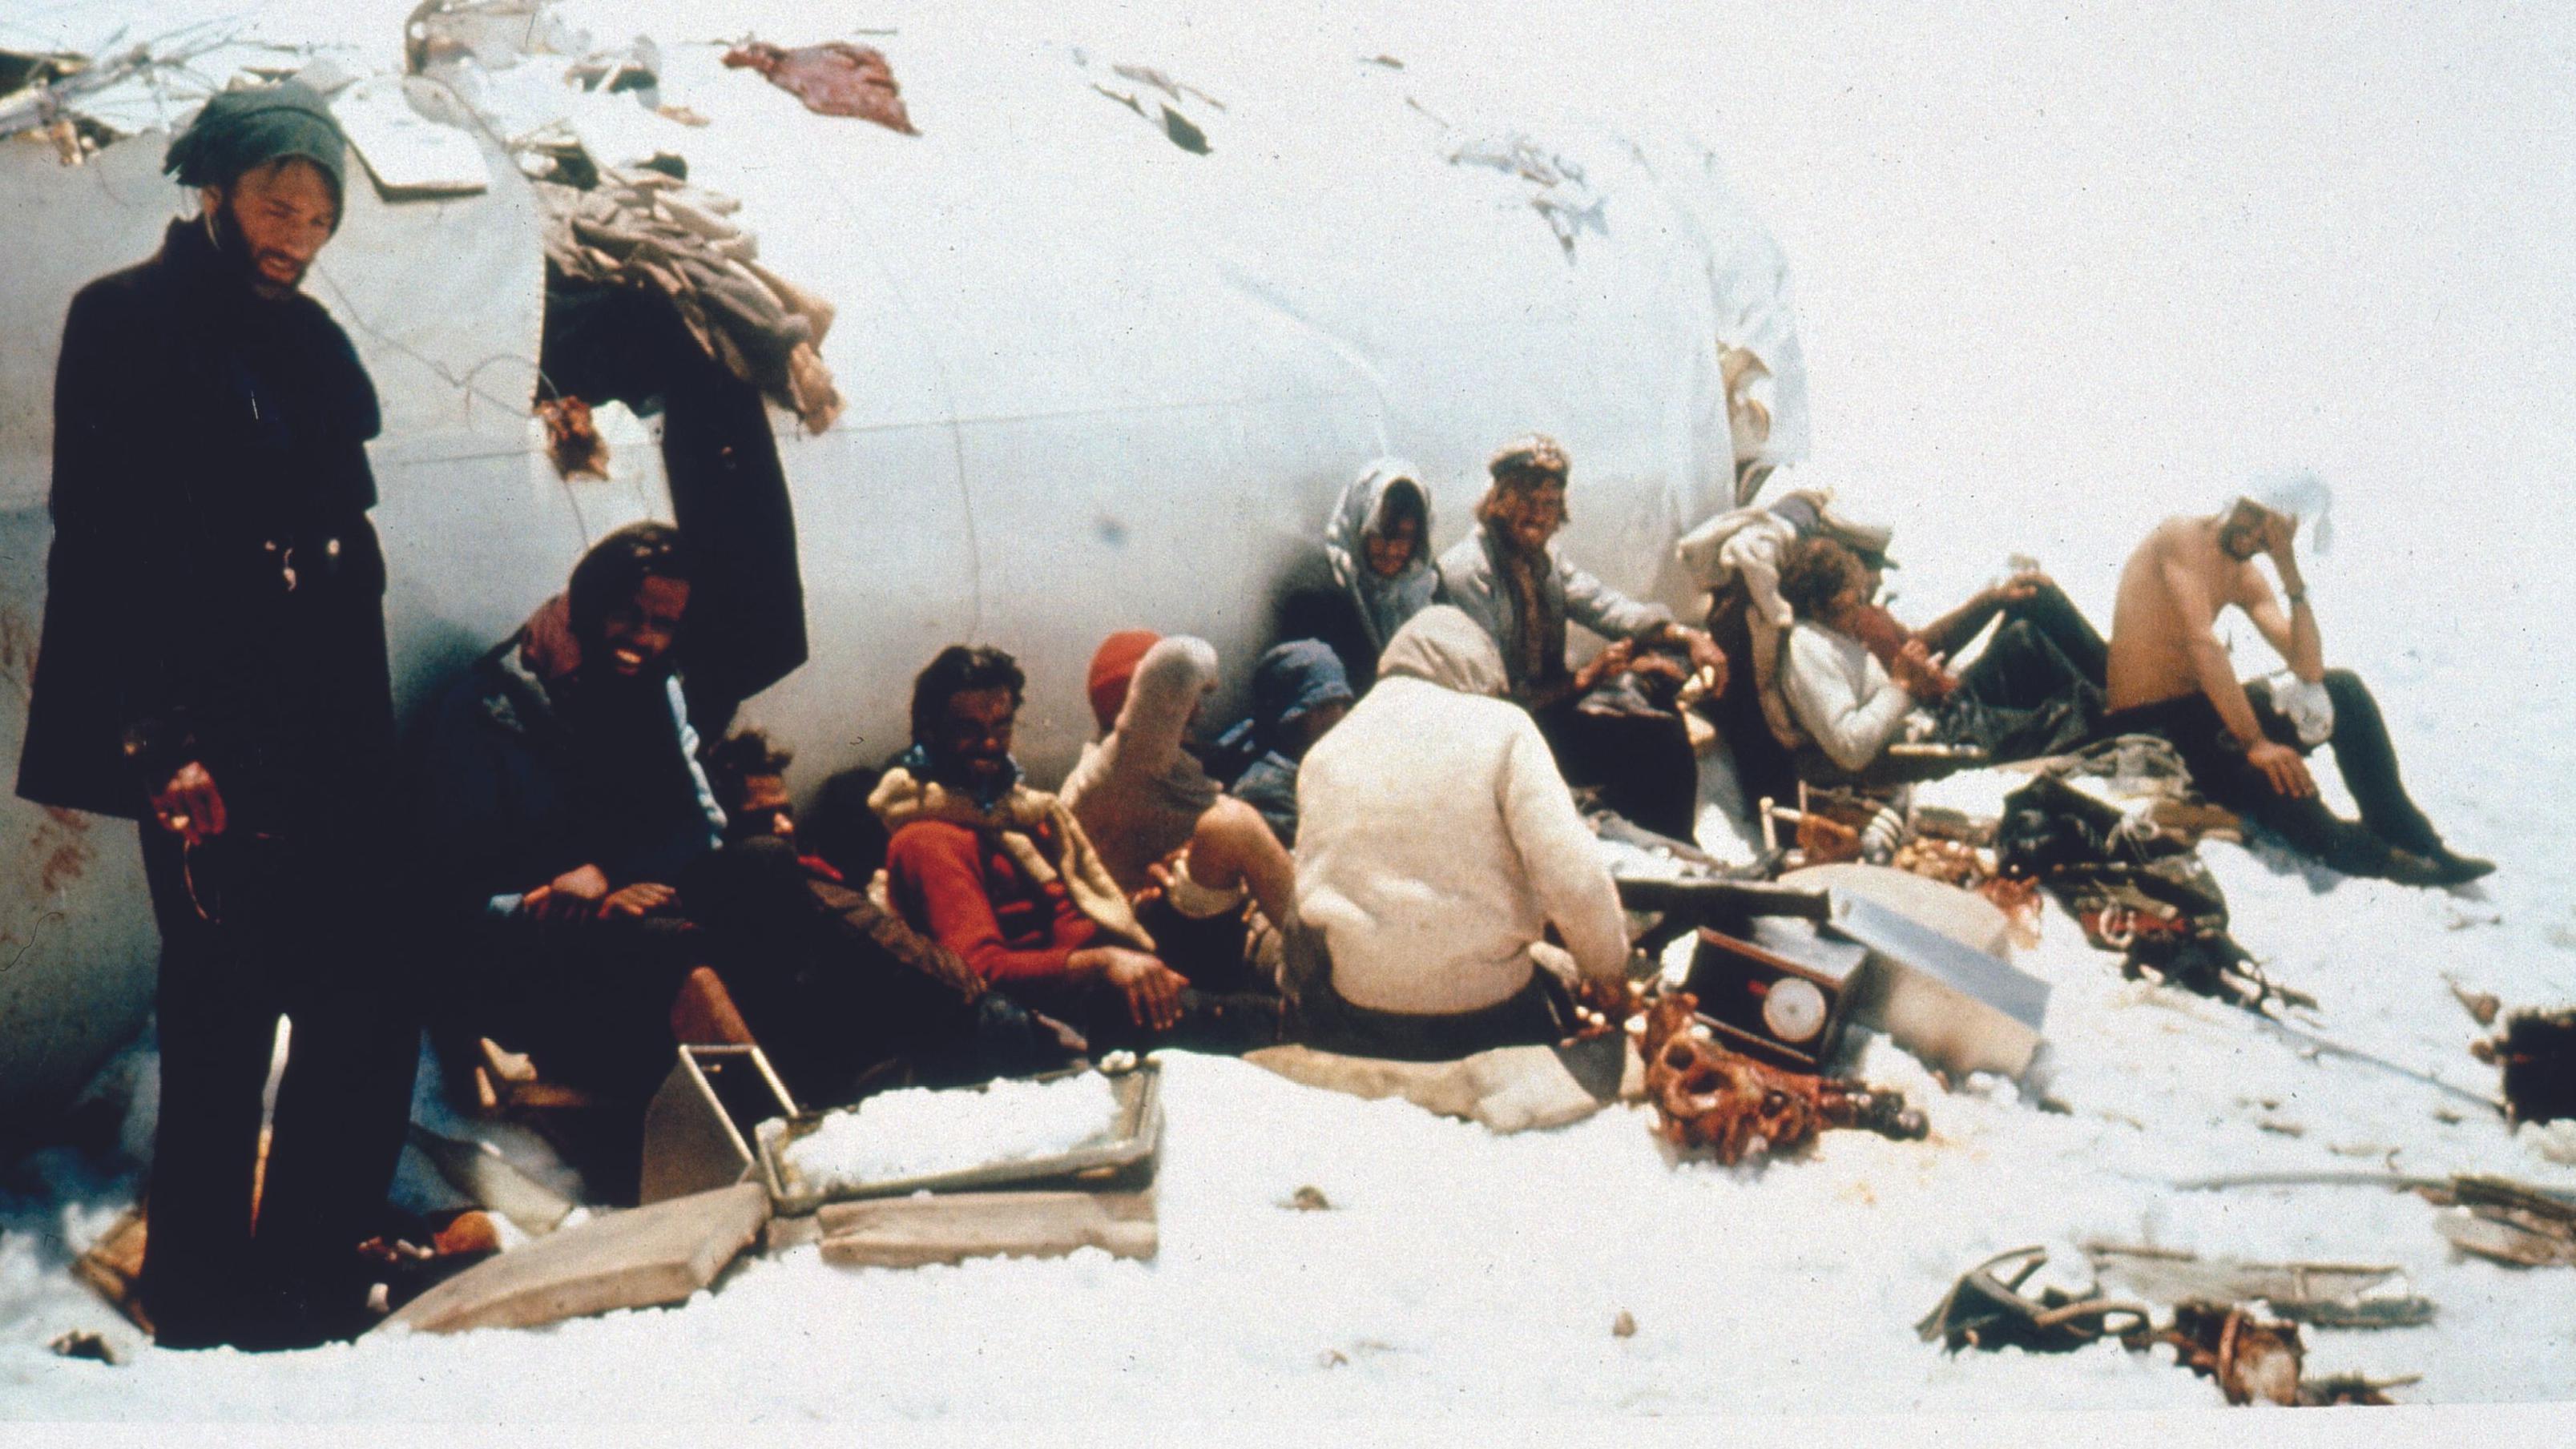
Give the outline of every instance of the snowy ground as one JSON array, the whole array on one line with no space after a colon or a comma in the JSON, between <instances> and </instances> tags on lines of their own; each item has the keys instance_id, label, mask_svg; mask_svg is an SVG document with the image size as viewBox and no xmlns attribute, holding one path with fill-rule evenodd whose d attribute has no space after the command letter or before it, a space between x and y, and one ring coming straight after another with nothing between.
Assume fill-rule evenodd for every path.
<instances>
[{"instance_id":1,"label":"snowy ground","mask_svg":"<svg viewBox=\"0 0 2576 1449\"><path fill-rule=\"evenodd\" d=\"M2444 975L2519 1005L2576 1001L2576 880L2558 818L2576 798L2567 536L2576 298L2565 283L2576 158L2575 20L2521 7L2191 7L2129 17L2006 5L1974 23L1945 6L1880 13L1726 3L1608 36L1592 6L1491 6L1480 20L1332 22L1374 52L1471 47L1503 73L1680 113L1714 140L1794 265L1814 381L1816 458L1799 474L1898 524L1904 613L1932 614L2019 552L2035 553L2101 619L2121 553L2145 527L2260 467L2313 465L2340 489L2338 551L2308 567L2331 655L2378 689L2418 797L2459 846L2503 862L2485 886L2453 895L2338 879L2265 851L2209 846L2245 942L2319 1001L2317 1028L2478 1090L2492 1087ZM1638 1110L1522 1138L1299 1088L1228 1060L1171 1058L1160 1258L842 1272L803 1250L745 1266L690 1306L515 1334L364 1343L282 1358L145 1353L121 1368L52 1358L43 1344L70 1326L133 1339L63 1268L132 1192L114 1165L40 1160L0 1211L0 1418L1009 1417L1085 1412L1193 1417L2204 1407L2208 1383L2109 1346L2062 1357L1941 1356L1909 1331L1959 1271L2001 1248L2051 1244L2050 1282L2083 1283L2077 1239L2107 1236L2226 1254L2400 1263L2442 1316L2421 1330L2310 1333L2312 1372L2421 1373L2420 1403L2576 1398L2576 1272L2524 1273L2451 1256L2420 1199L2357 1187L2178 1193L2169 1182L2229 1170L2484 1171L2576 1188L2575 1134L2520 1134L2435 1089L2343 1060L2312 1060L2236 1011L2125 982L2057 915L2023 965L2050 980L2054 1115L1996 1083L1949 1095L1883 1042L1862 1065L1927 1108L1935 1135L1916 1145L1834 1133L1809 1157L1736 1172L1667 1161ZM1279 1205L1309 1184L1336 1206L1308 1214ZM1312 14L1280 4L1263 24L1314 30Z\"/></svg>"}]
</instances>

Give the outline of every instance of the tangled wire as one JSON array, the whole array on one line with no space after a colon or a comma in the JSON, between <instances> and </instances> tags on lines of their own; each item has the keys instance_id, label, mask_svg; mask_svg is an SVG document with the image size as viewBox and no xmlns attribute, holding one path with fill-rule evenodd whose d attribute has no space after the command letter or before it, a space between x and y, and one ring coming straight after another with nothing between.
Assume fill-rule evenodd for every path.
<instances>
[{"instance_id":1,"label":"tangled wire","mask_svg":"<svg viewBox=\"0 0 2576 1449\"><path fill-rule=\"evenodd\" d=\"M1918 1140L1929 1133L1923 1114L1907 1107L1902 1093L1872 1088L1850 1079L1806 1075L1780 1069L1719 1045L1696 1022L1697 998L1686 992L1666 991L1647 1005L1643 1049L1647 1094L1657 1109L1662 1135L1685 1151L1704 1151L1724 1165L1794 1151L1828 1128L1858 1128L1899 1140Z\"/></svg>"}]
</instances>

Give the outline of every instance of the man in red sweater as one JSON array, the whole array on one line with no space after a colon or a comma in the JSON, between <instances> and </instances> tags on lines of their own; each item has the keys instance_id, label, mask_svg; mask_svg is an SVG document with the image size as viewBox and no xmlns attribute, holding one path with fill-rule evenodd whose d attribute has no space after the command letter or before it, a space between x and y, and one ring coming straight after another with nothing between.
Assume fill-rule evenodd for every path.
<instances>
[{"instance_id":1,"label":"man in red sweater","mask_svg":"<svg viewBox=\"0 0 2576 1449\"><path fill-rule=\"evenodd\" d=\"M980 976L1034 1007L1098 1032L1122 1013L1137 1032L1165 1033L1182 1021L1187 980L1152 953L1153 943L1077 823L1054 796L1028 787L1009 751L1025 678L1012 657L996 649L951 646L916 679L912 708L913 743L868 801L891 833L885 869L890 902L906 921L961 957Z\"/></svg>"}]
</instances>

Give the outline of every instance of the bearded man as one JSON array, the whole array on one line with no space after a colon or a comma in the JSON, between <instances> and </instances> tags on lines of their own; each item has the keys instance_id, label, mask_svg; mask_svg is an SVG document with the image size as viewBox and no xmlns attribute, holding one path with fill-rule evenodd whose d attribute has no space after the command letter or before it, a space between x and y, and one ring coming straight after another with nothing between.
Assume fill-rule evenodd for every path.
<instances>
[{"instance_id":1,"label":"bearded man","mask_svg":"<svg viewBox=\"0 0 2576 1449\"><path fill-rule=\"evenodd\" d=\"M294 82L218 95L170 146L166 168L198 192L199 212L171 224L157 256L88 284L70 305L57 374L48 597L17 791L30 801L140 821L144 868L163 945L157 1001L161 1092L141 1296L165 1346L289 1346L349 1332L366 1324L356 1244L374 1229L402 1141L417 1037L395 1003L390 901L407 874L388 860L394 727L382 606L386 570L367 514L377 497L364 445L380 428L374 387L344 332L299 286L341 220L346 142L317 93ZM263 1179L259 1174L263 1094L280 1016L294 1023Z\"/></svg>"},{"instance_id":2,"label":"bearded man","mask_svg":"<svg viewBox=\"0 0 2576 1449\"><path fill-rule=\"evenodd\" d=\"M1569 784L1600 787L1604 804L1638 824L1678 839L1691 839L1697 802L1696 756L1672 699L1692 670L1708 670L1719 693L1726 684L1727 661L1706 633L1677 624L1668 609L1631 599L1563 557L1555 540L1568 520L1569 458L1555 439L1533 433L1507 443L1488 460L1490 487L1476 509L1476 528L1439 558L1440 598L1463 611L1489 634L1503 658L1511 700L1530 710ZM1612 641L1578 669L1566 664L1566 629L1572 621Z\"/></svg>"}]
</instances>

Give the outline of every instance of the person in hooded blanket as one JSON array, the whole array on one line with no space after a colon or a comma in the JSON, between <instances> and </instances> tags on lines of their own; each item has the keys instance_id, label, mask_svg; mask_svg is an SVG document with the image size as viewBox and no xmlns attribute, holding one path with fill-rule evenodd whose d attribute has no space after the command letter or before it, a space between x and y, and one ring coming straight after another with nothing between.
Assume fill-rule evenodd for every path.
<instances>
[{"instance_id":1,"label":"person in hooded blanket","mask_svg":"<svg viewBox=\"0 0 2576 1449\"><path fill-rule=\"evenodd\" d=\"M1343 493L1325 536L1325 553L1334 578L1354 608L1365 650L1343 652L1346 673L1358 692L1374 682L1378 658L1406 621L1437 599L1441 576L1431 548L1432 513L1429 494L1413 465L1399 458L1386 457L1373 461Z\"/></svg>"},{"instance_id":2,"label":"person in hooded blanket","mask_svg":"<svg viewBox=\"0 0 2576 1449\"><path fill-rule=\"evenodd\" d=\"M1371 462L1338 495L1321 531L1320 549L1299 554L1280 583L1272 614L1270 637L1279 640L1315 639L1333 649L1355 693L1363 693L1374 680L1377 658L1402 623L1436 597L1440 578L1431 545L1432 508L1429 491L1415 467L1400 458L1382 457ZM1249 760L1230 761L1237 770Z\"/></svg>"},{"instance_id":3,"label":"person in hooded blanket","mask_svg":"<svg viewBox=\"0 0 2576 1449\"><path fill-rule=\"evenodd\" d=\"M1454 606L1433 605L1407 621L1385 653L1379 682L1306 757L1300 775L1296 918L1288 930L1286 975L1297 1038L1327 1050L1394 1059L1447 1060L1503 1045L1553 1043L1569 1032L1566 990L1558 972L1611 986L1624 979L1629 953L1627 926L1613 880L1545 742L1527 713L1507 701L1504 662L1487 631ZM1551 928L1563 943L1561 952L1545 940Z\"/></svg>"},{"instance_id":4,"label":"person in hooded blanket","mask_svg":"<svg viewBox=\"0 0 2576 1449\"><path fill-rule=\"evenodd\" d=\"M57 368L48 596L17 787L31 802L139 821L144 870L163 948L157 994L161 1096L140 1296L164 1346L290 1346L353 1331L367 1323L356 1244L374 1232L403 1138L414 1053L391 932L408 875L392 856L394 726L382 605L386 568L367 514L378 499L364 445L380 430L376 392L346 333L300 284L342 219L346 142L319 95L294 82L219 94L169 146L166 169L198 192L198 211L171 223L156 256L87 284L70 304ZM253 1229L263 1094L280 1016L295 1022Z\"/></svg>"}]
</instances>

